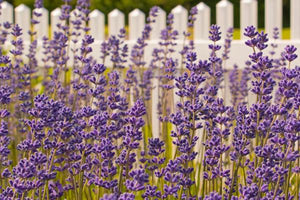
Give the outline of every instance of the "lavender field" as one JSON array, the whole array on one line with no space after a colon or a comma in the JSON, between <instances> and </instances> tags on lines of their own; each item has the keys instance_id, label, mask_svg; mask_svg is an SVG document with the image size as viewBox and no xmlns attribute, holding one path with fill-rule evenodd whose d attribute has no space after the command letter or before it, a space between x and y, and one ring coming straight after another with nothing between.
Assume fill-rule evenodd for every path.
<instances>
[{"instance_id":1,"label":"lavender field","mask_svg":"<svg viewBox=\"0 0 300 200\"><path fill-rule=\"evenodd\" d=\"M233 28L221 33L222 27L211 24L208 36L210 44L204 49L197 49L193 39L198 7L193 7L188 14L188 29L182 33L175 29L173 12L167 16L166 26L160 33L158 44L148 56L146 49L149 45L160 8L153 7L138 39L129 47L126 41L128 34L123 28L102 42L100 52L93 47L97 40L91 35L89 24L90 0L77 0L76 9L81 12L70 18L71 8L69 0L64 0L56 29L51 37L43 37L41 46L36 30L42 15L37 10L43 8L43 1L36 0L29 32L24 31L18 23L4 22L0 24L0 200L131 200L136 199L157 200L161 199L170 200L300 200L300 67L295 64L297 49L292 42L282 51L275 42L280 36L280 30L275 27L272 33L259 32L252 24L244 28L242 36L246 39L242 47L251 53L241 66L230 64L241 58L231 55ZM198 56L199 51L209 52L209 59ZM0 14L7 13L6 9L0 9ZM178 37L182 37L182 43L178 44ZM24 37L30 38L28 44ZM180 59L173 55L180 54Z\"/></svg>"}]
</instances>

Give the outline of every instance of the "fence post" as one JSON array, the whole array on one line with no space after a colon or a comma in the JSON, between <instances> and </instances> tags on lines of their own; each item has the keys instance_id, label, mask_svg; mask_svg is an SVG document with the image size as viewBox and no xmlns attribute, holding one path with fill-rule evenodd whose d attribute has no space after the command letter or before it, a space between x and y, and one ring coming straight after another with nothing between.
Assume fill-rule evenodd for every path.
<instances>
[{"instance_id":1,"label":"fence post","mask_svg":"<svg viewBox=\"0 0 300 200\"><path fill-rule=\"evenodd\" d=\"M241 0L240 5L240 31L241 39L246 39L246 38L243 33L246 27L252 25L255 27L257 27L257 14L258 16L257 9L257 0Z\"/></svg>"},{"instance_id":2,"label":"fence post","mask_svg":"<svg viewBox=\"0 0 300 200\"><path fill-rule=\"evenodd\" d=\"M115 9L109 13L108 16L109 36L114 35L118 35L120 33L120 29L125 28L125 18L123 13L117 9Z\"/></svg>"},{"instance_id":3,"label":"fence post","mask_svg":"<svg viewBox=\"0 0 300 200\"><path fill-rule=\"evenodd\" d=\"M23 33L21 37L25 43L30 41L30 36L28 33L30 29L31 23L31 19L30 10L26 5L22 4L15 8L15 24L18 24L22 30L22 34Z\"/></svg>"},{"instance_id":4,"label":"fence post","mask_svg":"<svg viewBox=\"0 0 300 200\"><path fill-rule=\"evenodd\" d=\"M1 9L0 22L1 24L5 22L13 23L13 6L9 3L5 1L1 3Z\"/></svg>"},{"instance_id":5,"label":"fence post","mask_svg":"<svg viewBox=\"0 0 300 200\"><path fill-rule=\"evenodd\" d=\"M227 30L232 27L233 27L233 4L227 0L221 0L216 6L217 16L216 21L218 26L219 25L220 26L221 36L222 39L224 39L226 35Z\"/></svg>"},{"instance_id":6,"label":"fence post","mask_svg":"<svg viewBox=\"0 0 300 200\"><path fill-rule=\"evenodd\" d=\"M173 7L172 11L171 11L174 16L174 29L178 31L178 40L183 40L184 38L184 34L182 33L187 31L188 17L188 12L183 6L179 5L174 8Z\"/></svg>"},{"instance_id":7,"label":"fence post","mask_svg":"<svg viewBox=\"0 0 300 200\"><path fill-rule=\"evenodd\" d=\"M265 0L265 31L270 35L272 35L274 27L279 29L279 38L281 38L282 30L282 0Z\"/></svg>"},{"instance_id":8,"label":"fence post","mask_svg":"<svg viewBox=\"0 0 300 200\"><path fill-rule=\"evenodd\" d=\"M36 12L41 14L41 16L36 19L40 22L34 26L35 30L37 33L37 38L39 43L43 41L42 40L44 36L49 37L49 25L48 21L49 13L45 8L40 8L38 9L34 9L33 12Z\"/></svg>"},{"instance_id":9,"label":"fence post","mask_svg":"<svg viewBox=\"0 0 300 200\"><path fill-rule=\"evenodd\" d=\"M96 41L103 41L105 38L104 32L105 28L105 18L103 13L96 9L97 10L93 10L89 15L89 22L90 34L94 39Z\"/></svg>"},{"instance_id":10,"label":"fence post","mask_svg":"<svg viewBox=\"0 0 300 200\"><path fill-rule=\"evenodd\" d=\"M197 12L196 19L194 23L194 40L208 40L210 24L210 8L204 3L202 2L197 5Z\"/></svg>"},{"instance_id":11,"label":"fence post","mask_svg":"<svg viewBox=\"0 0 300 200\"><path fill-rule=\"evenodd\" d=\"M51 32L50 36L53 40L54 32L56 32L60 29L57 26L57 24L61 23L61 20L58 18L60 17L62 13L61 14L61 9L59 8L54 9L51 13Z\"/></svg>"},{"instance_id":12,"label":"fence post","mask_svg":"<svg viewBox=\"0 0 300 200\"><path fill-rule=\"evenodd\" d=\"M134 9L133 11L129 13L129 40L136 40L140 37L141 37L142 32L145 26L145 15L142 11L138 9Z\"/></svg>"},{"instance_id":13,"label":"fence post","mask_svg":"<svg viewBox=\"0 0 300 200\"><path fill-rule=\"evenodd\" d=\"M300 39L300 28L299 24L300 20L300 0L291 0L290 5L290 19L291 21L290 26L291 30L290 30L291 35L291 39Z\"/></svg>"}]
</instances>

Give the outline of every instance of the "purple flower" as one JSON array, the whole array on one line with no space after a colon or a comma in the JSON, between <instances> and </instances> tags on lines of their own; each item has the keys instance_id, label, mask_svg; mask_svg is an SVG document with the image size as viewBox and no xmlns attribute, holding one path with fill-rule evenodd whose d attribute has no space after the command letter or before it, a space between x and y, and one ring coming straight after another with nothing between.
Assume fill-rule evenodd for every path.
<instances>
[{"instance_id":1,"label":"purple flower","mask_svg":"<svg viewBox=\"0 0 300 200\"><path fill-rule=\"evenodd\" d=\"M214 42L216 42L220 40L221 38L221 36L220 27L216 25L211 25L209 33L210 34L209 39Z\"/></svg>"},{"instance_id":2,"label":"purple flower","mask_svg":"<svg viewBox=\"0 0 300 200\"><path fill-rule=\"evenodd\" d=\"M297 49L297 48L292 45L288 45L285 47L285 51L284 58L290 62L291 62L297 58L298 57L295 53Z\"/></svg>"}]
</instances>

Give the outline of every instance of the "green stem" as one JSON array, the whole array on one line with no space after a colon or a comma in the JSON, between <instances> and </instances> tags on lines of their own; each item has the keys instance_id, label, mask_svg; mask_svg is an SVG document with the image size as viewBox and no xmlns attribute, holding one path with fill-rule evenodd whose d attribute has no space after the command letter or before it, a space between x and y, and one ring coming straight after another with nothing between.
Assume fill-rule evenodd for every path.
<instances>
[{"instance_id":1,"label":"green stem","mask_svg":"<svg viewBox=\"0 0 300 200\"><path fill-rule=\"evenodd\" d=\"M45 183L44 190L42 200L44 200L46 196L46 192L48 197L49 197L48 185L48 181L46 181L46 185ZM50 163L48 170L50 171L54 162L54 159L57 149L54 149L54 150ZM58 140L58 145L60 141L61 140Z\"/></svg>"},{"instance_id":2,"label":"green stem","mask_svg":"<svg viewBox=\"0 0 300 200\"><path fill-rule=\"evenodd\" d=\"M229 199L231 199L233 191L234 185L237 179L238 170L241 163L242 157L243 156L240 156L238 162L238 163L234 172L232 176L232 180L231 178L232 182L229 190ZM233 167L234 169L234 166Z\"/></svg>"},{"instance_id":3,"label":"green stem","mask_svg":"<svg viewBox=\"0 0 300 200\"><path fill-rule=\"evenodd\" d=\"M292 167L292 163L290 162L289 168L288 175L286 183L286 186L285 199L288 199L289 189L289 185L291 174Z\"/></svg>"}]
</instances>

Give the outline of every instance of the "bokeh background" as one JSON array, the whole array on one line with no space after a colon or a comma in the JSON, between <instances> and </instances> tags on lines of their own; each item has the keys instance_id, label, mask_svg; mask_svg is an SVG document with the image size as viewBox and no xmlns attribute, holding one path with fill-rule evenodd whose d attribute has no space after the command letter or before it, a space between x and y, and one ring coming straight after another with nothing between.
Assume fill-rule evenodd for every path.
<instances>
[{"instance_id":1,"label":"bokeh background","mask_svg":"<svg viewBox=\"0 0 300 200\"><path fill-rule=\"evenodd\" d=\"M189 9L194 6L201 2L200 0L174 0L176 1L168 0L91 0L91 9L98 9L104 13L107 14L115 8L117 8L126 14L125 16L128 17L128 13L137 8L141 9L143 12L148 13L150 8L155 5L159 6L166 11L169 12L171 9L180 4ZM290 21L290 0L283 0L283 27L289 27ZM259 28L264 28L264 0L258 0L258 11L259 15L258 20L258 24ZM235 28L239 28L239 16L240 0L230 0L234 5L234 24ZM61 0L44 0L44 7L51 11L57 7L58 7L64 2ZM215 23L216 17L215 5L221 0L203 0L211 9L211 15L212 23ZM33 8L34 0L6 0L15 6L23 3L32 8ZM77 0L71 0L71 5L75 6ZM127 17L126 20L127 23Z\"/></svg>"}]
</instances>

